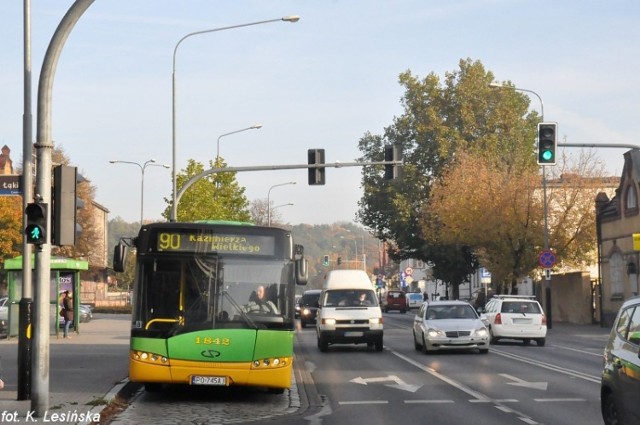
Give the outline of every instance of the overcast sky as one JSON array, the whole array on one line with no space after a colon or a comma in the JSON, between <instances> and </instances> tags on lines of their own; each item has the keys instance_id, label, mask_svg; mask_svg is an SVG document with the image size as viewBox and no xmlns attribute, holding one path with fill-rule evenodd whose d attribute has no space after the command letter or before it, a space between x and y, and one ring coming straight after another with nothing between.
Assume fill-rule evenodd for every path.
<instances>
[{"instance_id":1,"label":"overcast sky","mask_svg":"<svg viewBox=\"0 0 640 425\"><path fill-rule=\"evenodd\" d=\"M191 158L205 164L216 155L218 136L260 123L264 127L220 138L220 154L230 166L292 165L306 163L308 148L325 148L327 162L352 162L361 155L356 144L367 130L378 135L402 112L399 101L403 93L397 75L408 69L421 78L432 72L441 76L457 69L461 58L477 59L501 81L509 80L518 87L534 91L543 98L545 120L559 122L559 133L569 142L623 143L640 145L640 83L640 1L429 0L253 0L96 0L81 18L65 44L56 70L53 93L52 135L55 144L62 147L80 172L97 187L96 201L111 211L109 217L134 222L140 219L140 168L130 164L109 164L109 159L143 163L152 158L159 164L172 164L172 64L174 47L183 36L192 32L298 15L302 18L297 23L275 22L193 36L181 43L176 56L176 160L180 171ZM320 224L354 220L361 193L359 168L326 169L326 186L307 186L307 170L246 172L236 175L249 200L266 199L271 187L294 180L297 184L274 187L269 195L273 205L296 204L278 209L284 222ZM9 145L15 163L22 159L23 67L23 1L0 1L0 145ZM72 0L31 1L34 133L38 76L47 46ZM146 167L144 219L159 219L171 192L171 169ZM622 171L624 149L597 149L610 174L618 176ZM532 94L531 108L539 110L541 102Z\"/></svg>"}]
</instances>

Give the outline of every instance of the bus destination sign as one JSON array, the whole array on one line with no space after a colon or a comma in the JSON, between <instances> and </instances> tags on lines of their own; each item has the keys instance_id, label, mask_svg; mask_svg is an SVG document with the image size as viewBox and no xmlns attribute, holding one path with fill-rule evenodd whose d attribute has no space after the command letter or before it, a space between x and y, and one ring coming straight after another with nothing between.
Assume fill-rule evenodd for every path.
<instances>
[{"instance_id":1,"label":"bus destination sign","mask_svg":"<svg viewBox=\"0 0 640 425\"><path fill-rule=\"evenodd\" d=\"M210 252L245 255L270 256L274 255L275 251L275 238L270 236L243 234L219 234L207 233L200 231L190 231L160 231L157 235L157 250L163 252L190 252L205 253Z\"/></svg>"}]
</instances>

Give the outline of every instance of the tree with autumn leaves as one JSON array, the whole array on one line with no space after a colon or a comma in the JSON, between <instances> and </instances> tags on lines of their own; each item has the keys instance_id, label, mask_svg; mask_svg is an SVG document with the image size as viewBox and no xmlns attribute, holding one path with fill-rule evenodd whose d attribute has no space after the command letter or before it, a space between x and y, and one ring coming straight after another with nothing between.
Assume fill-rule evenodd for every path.
<instances>
[{"instance_id":1,"label":"tree with autumn leaves","mask_svg":"<svg viewBox=\"0 0 640 425\"><path fill-rule=\"evenodd\" d=\"M489 87L495 77L480 62L462 59L456 71L446 73L443 80L433 73L421 80L409 71L400 74L400 83L406 90L401 100L404 110L381 135L366 134L359 141L363 161L383 161L384 144L399 144L403 150L404 178L391 181L384 181L382 167L364 167L363 172L364 192L357 218L381 239L389 242L391 257L397 260L412 258L424 260L432 265L435 278L450 284L456 299L458 286L481 264L492 272L494 279L506 285L513 284L517 278L531 274L537 266L537 255L543 246L543 213L541 177L534 150L537 124L541 117L529 109L530 99L519 91L507 89L496 90ZM559 184L550 196L550 245L563 261L572 262L589 248L595 247L595 225L592 219L594 194L583 192L575 179L571 185ZM593 177L585 167L574 167L567 163L565 167L553 167L552 173L576 169L580 178Z\"/></svg>"},{"instance_id":2,"label":"tree with autumn leaves","mask_svg":"<svg viewBox=\"0 0 640 425\"><path fill-rule=\"evenodd\" d=\"M100 254L95 241L100 239L99 228L94 225L93 202L95 195L95 188L88 179L81 178L76 187L77 196L83 203L83 207L77 210L77 221L82 230L76 237L76 244L72 246L52 247L52 255L86 260L92 263L93 258L99 258ZM0 261L22 255L22 242L24 234L23 221L23 203L22 196L5 196L0 203L0 220L3 230L0 234ZM56 146L52 152L52 162L57 165L70 165L70 161L61 146ZM21 170L18 166L16 172L20 174Z\"/></svg>"},{"instance_id":3,"label":"tree with autumn leaves","mask_svg":"<svg viewBox=\"0 0 640 425\"><path fill-rule=\"evenodd\" d=\"M12 258L21 255L22 249L23 232L22 221L22 196L3 196L0 205L0 228L3 230L0 233L0 264L4 265L4 260Z\"/></svg>"}]
</instances>

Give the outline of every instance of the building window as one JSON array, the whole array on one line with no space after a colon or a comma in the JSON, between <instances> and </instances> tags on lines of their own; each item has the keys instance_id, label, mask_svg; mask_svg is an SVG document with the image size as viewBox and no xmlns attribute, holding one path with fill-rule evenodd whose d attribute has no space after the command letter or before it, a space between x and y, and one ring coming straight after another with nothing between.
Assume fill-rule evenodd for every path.
<instances>
[{"instance_id":1,"label":"building window","mask_svg":"<svg viewBox=\"0 0 640 425\"><path fill-rule=\"evenodd\" d=\"M614 252L611 256L609 260L610 271L611 293L611 300L621 300L624 298L623 281L624 261L621 254L618 252Z\"/></svg>"},{"instance_id":2,"label":"building window","mask_svg":"<svg viewBox=\"0 0 640 425\"><path fill-rule=\"evenodd\" d=\"M626 197L626 209L628 210L637 209L638 207L638 203L636 191L635 187L632 184L627 187L625 199Z\"/></svg>"}]
</instances>

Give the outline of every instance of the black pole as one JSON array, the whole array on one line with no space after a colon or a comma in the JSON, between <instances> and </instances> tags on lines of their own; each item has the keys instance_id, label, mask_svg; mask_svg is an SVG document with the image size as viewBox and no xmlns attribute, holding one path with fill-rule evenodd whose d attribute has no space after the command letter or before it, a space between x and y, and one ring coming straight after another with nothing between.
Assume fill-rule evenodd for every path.
<instances>
[{"instance_id":1,"label":"black pole","mask_svg":"<svg viewBox=\"0 0 640 425\"><path fill-rule=\"evenodd\" d=\"M18 352L18 400L29 400L31 397L31 375L32 341L31 337L32 331L32 304L33 302L31 298L21 298L19 305L19 329Z\"/></svg>"}]
</instances>

